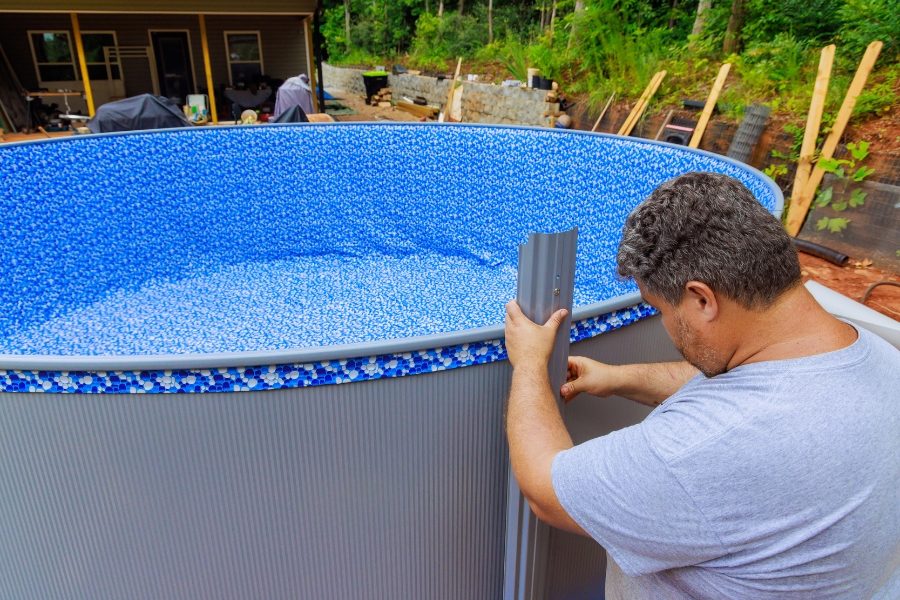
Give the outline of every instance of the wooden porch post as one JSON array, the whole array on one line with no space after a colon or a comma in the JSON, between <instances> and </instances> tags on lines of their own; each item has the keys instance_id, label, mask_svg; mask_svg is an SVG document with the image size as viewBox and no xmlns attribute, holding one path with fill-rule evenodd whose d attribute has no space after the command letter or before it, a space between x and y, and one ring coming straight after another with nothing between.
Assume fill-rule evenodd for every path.
<instances>
[{"instance_id":1,"label":"wooden porch post","mask_svg":"<svg viewBox=\"0 0 900 600\"><path fill-rule=\"evenodd\" d=\"M307 56L307 65L311 88L313 109L317 113L321 113L325 111L319 105L317 89L318 85L316 74L314 51L314 46L311 33L310 22L312 17L303 19L303 31L306 42Z\"/></svg>"},{"instance_id":2,"label":"wooden porch post","mask_svg":"<svg viewBox=\"0 0 900 600\"><path fill-rule=\"evenodd\" d=\"M217 125L218 121L216 103L211 70L211 66L205 19L205 15L198 14L201 38L204 66L210 106L210 116L213 123Z\"/></svg>"},{"instance_id":3,"label":"wooden porch post","mask_svg":"<svg viewBox=\"0 0 900 600\"><path fill-rule=\"evenodd\" d=\"M94 101L88 71L77 13L72 12L70 15L77 55L81 74L85 90L85 97L89 116L93 117L95 113Z\"/></svg>"}]
</instances>

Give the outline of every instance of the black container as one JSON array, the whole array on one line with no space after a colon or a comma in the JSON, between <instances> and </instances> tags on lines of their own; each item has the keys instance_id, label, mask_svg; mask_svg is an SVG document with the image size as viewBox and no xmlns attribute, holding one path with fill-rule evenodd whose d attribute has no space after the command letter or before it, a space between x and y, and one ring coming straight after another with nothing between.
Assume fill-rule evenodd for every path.
<instances>
[{"instance_id":1,"label":"black container","mask_svg":"<svg viewBox=\"0 0 900 600\"><path fill-rule=\"evenodd\" d=\"M366 99L367 103L370 102L372 97L382 89L388 87L388 74L380 75L370 75L364 74L363 76L366 93Z\"/></svg>"}]
</instances>

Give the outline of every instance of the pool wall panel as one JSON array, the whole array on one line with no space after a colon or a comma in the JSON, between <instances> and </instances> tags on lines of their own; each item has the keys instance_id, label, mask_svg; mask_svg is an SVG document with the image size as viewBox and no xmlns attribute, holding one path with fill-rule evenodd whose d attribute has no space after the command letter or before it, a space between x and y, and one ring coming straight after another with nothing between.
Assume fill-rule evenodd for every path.
<instances>
[{"instance_id":1,"label":"pool wall panel","mask_svg":"<svg viewBox=\"0 0 900 600\"><path fill-rule=\"evenodd\" d=\"M352 598L497 599L502 593L508 463L502 409L508 390L509 366L506 361L431 374L294 390L216 394L142 395L0 394L0 598L171 598ZM552 531L544 598L571 597L559 591L603 589L603 551L595 543ZM573 352L616 362L665 359L674 356L656 317L574 345ZM577 441L639 421L647 410L623 400L581 399L567 408L566 419Z\"/></svg>"}]
</instances>

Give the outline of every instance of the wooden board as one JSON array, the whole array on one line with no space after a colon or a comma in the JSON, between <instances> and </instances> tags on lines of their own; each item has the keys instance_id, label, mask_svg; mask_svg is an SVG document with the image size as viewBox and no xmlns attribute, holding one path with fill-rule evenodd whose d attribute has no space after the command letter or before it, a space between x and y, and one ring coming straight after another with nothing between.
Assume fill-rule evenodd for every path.
<instances>
[{"instance_id":1,"label":"wooden board","mask_svg":"<svg viewBox=\"0 0 900 600\"><path fill-rule=\"evenodd\" d=\"M658 89L667 72L664 70L656 73L653 77L636 104L628 116L618 132L618 135L628 136L631 132L646 109L651 99Z\"/></svg>"},{"instance_id":2,"label":"wooden board","mask_svg":"<svg viewBox=\"0 0 900 600\"><path fill-rule=\"evenodd\" d=\"M398 101L396 104L396 108L404 111L419 117L432 118L439 110L430 106L422 106L404 101Z\"/></svg>"},{"instance_id":3,"label":"wooden board","mask_svg":"<svg viewBox=\"0 0 900 600\"><path fill-rule=\"evenodd\" d=\"M817 75L809 110L804 136L801 147L799 160L793 185L791 198L792 202L799 198L811 172L813 155L814 155L831 73L836 46L832 44L823 48L821 52Z\"/></svg>"},{"instance_id":4,"label":"wooden board","mask_svg":"<svg viewBox=\"0 0 900 600\"><path fill-rule=\"evenodd\" d=\"M832 158L854 109L856 102L879 55L883 45L882 41L876 41L869 44L846 94L831 132L825 141L820 156L828 159ZM817 165L813 170L796 201L792 201L785 227L789 235L796 236L803 224L816 191L826 172Z\"/></svg>"},{"instance_id":5,"label":"wooden board","mask_svg":"<svg viewBox=\"0 0 900 600\"><path fill-rule=\"evenodd\" d=\"M720 68L718 75L714 83L709 96L696 126L694 132L688 145L691 148L698 148L713 111L715 107L720 93L724 86L726 79L731 67L731 63L724 63Z\"/></svg>"}]
</instances>

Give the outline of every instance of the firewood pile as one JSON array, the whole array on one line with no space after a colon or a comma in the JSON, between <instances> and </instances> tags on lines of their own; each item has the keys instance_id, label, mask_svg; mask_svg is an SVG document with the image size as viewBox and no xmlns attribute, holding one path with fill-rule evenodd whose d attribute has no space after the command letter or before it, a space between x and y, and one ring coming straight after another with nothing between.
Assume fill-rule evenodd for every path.
<instances>
[{"instance_id":1,"label":"firewood pile","mask_svg":"<svg viewBox=\"0 0 900 600\"><path fill-rule=\"evenodd\" d=\"M370 105L387 108L392 106L392 92L390 87L380 89L377 93L373 95L370 101Z\"/></svg>"}]
</instances>

